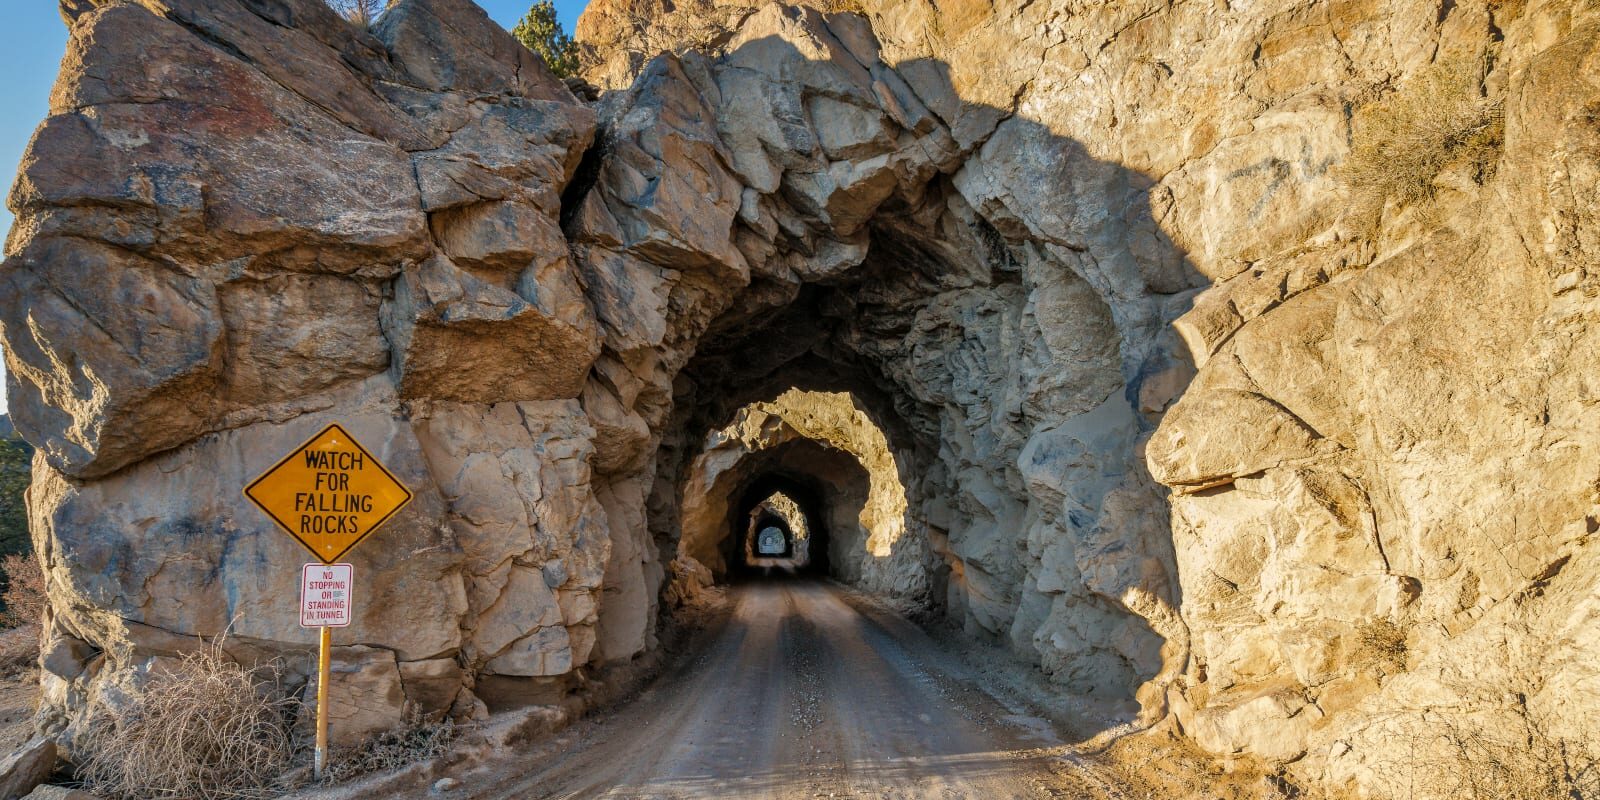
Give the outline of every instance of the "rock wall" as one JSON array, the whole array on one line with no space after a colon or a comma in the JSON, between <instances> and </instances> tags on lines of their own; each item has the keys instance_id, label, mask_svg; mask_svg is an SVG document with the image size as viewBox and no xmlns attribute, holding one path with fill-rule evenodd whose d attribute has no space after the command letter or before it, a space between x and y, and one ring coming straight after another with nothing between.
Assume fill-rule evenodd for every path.
<instances>
[{"instance_id":1,"label":"rock wall","mask_svg":"<svg viewBox=\"0 0 1600 800\"><path fill-rule=\"evenodd\" d=\"M1593 69L1598 18L1594 3L1163 3L889 3L866 4L890 64L939 55L964 99L1013 104L1015 111L979 153L1004 141L1015 152L1049 152L1003 131L1031 122L1143 177L1142 198L1186 263L1212 283L1173 324L1199 369L1191 384L1181 364L1137 386L1140 413L1162 412L1175 387L1184 391L1146 444L1150 475L1173 490L1171 525L1190 658L1169 695L1180 728L1209 750L1286 762L1297 780L1395 793L1418 759L1436 772L1471 767L1437 748L1451 730L1494 739L1533 729L1514 750L1561 738L1581 748L1594 707L1594 464L1585 341L1593 311L1589 176L1594 172ZM1094 218L1126 207L1079 202L1094 173L1076 168L1059 181L1031 180L1028 169L1004 173L1007 207L1056 207L1053 227L1086 240ZM1447 115L1482 108L1505 135L1471 154ZM1415 191L1372 196L1370 174L1401 174L1417 170ZM1126 235L1126 250L1147 277L1156 263L1137 235ZM1103 518L1129 505L1113 491L1100 498ZM1410 764L1396 755L1397 741L1423 743ZM1450 72L1462 72L1465 101L1450 95Z\"/></svg>"},{"instance_id":2,"label":"rock wall","mask_svg":"<svg viewBox=\"0 0 1600 800\"><path fill-rule=\"evenodd\" d=\"M1586 111L1599 97L1595 81L1553 78L1593 74L1600 20L1591 4L1457 7L1438 26L1432 67L1405 63L1394 77L1402 96L1457 51L1489 53L1481 85L1485 100L1504 107L1505 141L1486 174L1452 162L1432 177L1428 203L1386 205L1371 229L1355 214L1337 218L1324 239L1301 251L1287 250L1207 291L1180 323L1204 366L1148 447L1152 472L1173 489L1174 538L1196 652L1181 718L1206 747L1301 759L1294 769L1330 783L1401 789L1407 772L1393 764L1396 741L1440 742L1451 730L1533 731L1521 749L1545 746L1538 737L1566 738L1579 753L1597 700L1594 642L1595 448L1585 342L1595 310L1587 229L1593 195L1566 189L1595 170L1596 130Z\"/></svg>"},{"instance_id":3,"label":"rock wall","mask_svg":"<svg viewBox=\"0 0 1600 800\"><path fill-rule=\"evenodd\" d=\"M467 0L400 0L370 32L343 25L316 0L72 2L68 59L10 201L18 216L0 272L0 326L17 429L39 449L31 515L53 598L44 679L51 724L70 728L192 640L231 628L239 657L305 652L287 601L299 554L236 490L327 421L340 420L412 486L418 500L355 554L361 618L337 640L351 673L366 676L366 730L399 718L399 704L457 716L558 693L589 670L652 648L664 570L720 514L707 436L790 389L848 393L884 443L840 454L843 469L891 453L903 495L907 567L840 573L873 589L922 595L965 628L1039 665L1068 693L1104 702L1105 724L1167 717L1206 749L1285 762L1296 779L1382 790L1388 744L1441 718L1532 721L1570 734L1594 711L1594 484L1586 339L1593 302L1594 57L1600 9L1560 0L1074 3L1021 0L866 0L857 15L775 5L687 4L659 27L637 25L650 4L594 2L579 27L602 99L584 104ZM1485 120L1468 135L1435 88L1466 64L1460 108ZM1408 162L1418 173L1411 187L1362 188Z\"/></svg>"}]
</instances>

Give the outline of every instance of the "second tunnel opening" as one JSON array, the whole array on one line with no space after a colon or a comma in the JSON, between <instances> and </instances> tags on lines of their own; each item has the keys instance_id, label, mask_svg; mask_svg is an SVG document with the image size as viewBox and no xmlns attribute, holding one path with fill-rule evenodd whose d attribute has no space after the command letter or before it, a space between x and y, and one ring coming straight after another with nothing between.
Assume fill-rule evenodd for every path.
<instances>
[{"instance_id":1,"label":"second tunnel opening","mask_svg":"<svg viewBox=\"0 0 1600 800\"><path fill-rule=\"evenodd\" d=\"M923 543L906 536L908 506L898 464L886 437L851 393L790 389L771 399L739 407L730 423L708 434L684 476L677 559L692 559L720 580L783 576L828 577L921 602L928 598L929 553ZM771 545L762 550L763 533Z\"/></svg>"}]
</instances>

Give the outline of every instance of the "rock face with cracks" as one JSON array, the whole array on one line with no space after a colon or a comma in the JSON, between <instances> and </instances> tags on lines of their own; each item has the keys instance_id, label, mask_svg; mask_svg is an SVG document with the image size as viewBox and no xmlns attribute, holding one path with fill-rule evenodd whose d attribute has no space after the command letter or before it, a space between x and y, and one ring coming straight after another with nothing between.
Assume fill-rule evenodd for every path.
<instances>
[{"instance_id":1,"label":"rock face with cracks","mask_svg":"<svg viewBox=\"0 0 1600 800\"><path fill-rule=\"evenodd\" d=\"M303 675L308 638L293 616L298 548L244 501L238 488L329 421L340 421L416 493L416 501L357 551L357 621L335 639L362 692L349 729L376 730L409 713L468 716L580 682L586 672L652 649L667 562L701 586L733 499L717 488L728 452L797 474L861 470L830 506L828 569L866 589L924 599L974 635L1019 654L1118 721L1167 717L1205 749L1281 762L1297 780L1382 791L1392 739L1451 715L1487 726L1528 719L1574 735L1599 708L1594 414L1595 220L1600 10L1563 0L1261 3L864 0L855 14L776 5L684 4L672 26L641 27L649 2L593 2L579 28L602 99L584 104L469 0L399 0L369 32L343 24L318 0L72 0L68 57L9 200L17 215L0 272L0 321L13 419L38 452L29 508L51 595L43 671L45 720L65 745L97 705L122 703L159 660L225 630L237 658L285 655ZM1365 121L1448 64L1470 64L1470 102L1492 109L1493 157L1469 163L1430 153L1420 195L1376 198L1355 183ZM835 409L784 407L790 388L849 399ZM881 438L865 448L830 435L865 423Z\"/></svg>"}]
</instances>

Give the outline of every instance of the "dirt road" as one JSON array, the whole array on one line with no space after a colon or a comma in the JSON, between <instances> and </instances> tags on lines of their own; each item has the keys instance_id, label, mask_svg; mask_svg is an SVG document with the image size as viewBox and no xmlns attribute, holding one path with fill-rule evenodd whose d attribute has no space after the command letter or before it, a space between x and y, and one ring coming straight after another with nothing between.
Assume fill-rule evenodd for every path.
<instances>
[{"instance_id":1,"label":"dirt road","mask_svg":"<svg viewBox=\"0 0 1600 800\"><path fill-rule=\"evenodd\" d=\"M636 700L575 727L526 758L527 772L468 782L475 798L634 798L656 800L700 798L1091 798L1117 794L1086 766L1073 760L1044 720L1022 714L977 686L968 670L908 622L888 613L857 611L829 584L789 582L745 585L733 589L731 616L700 656L686 659Z\"/></svg>"}]
</instances>

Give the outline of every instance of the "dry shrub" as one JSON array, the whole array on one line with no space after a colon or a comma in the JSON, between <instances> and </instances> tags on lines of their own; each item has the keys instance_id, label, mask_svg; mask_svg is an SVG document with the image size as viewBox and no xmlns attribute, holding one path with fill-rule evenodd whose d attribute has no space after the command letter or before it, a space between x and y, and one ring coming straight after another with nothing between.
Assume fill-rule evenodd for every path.
<instances>
[{"instance_id":1,"label":"dry shrub","mask_svg":"<svg viewBox=\"0 0 1600 800\"><path fill-rule=\"evenodd\" d=\"M388 7L390 0L327 0L328 5L334 9L339 15L358 28L365 29L371 26L376 20Z\"/></svg>"},{"instance_id":2,"label":"dry shrub","mask_svg":"<svg viewBox=\"0 0 1600 800\"><path fill-rule=\"evenodd\" d=\"M40 626L31 624L19 627L0 630L0 677L6 678L15 677L36 667L40 653Z\"/></svg>"},{"instance_id":3,"label":"dry shrub","mask_svg":"<svg viewBox=\"0 0 1600 800\"><path fill-rule=\"evenodd\" d=\"M1503 103L1483 96L1482 83L1488 63L1486 55L1443 59L1412 78L1390 95L1365 105L1355 114L1351 152L1339 171L1356 201L1371 213L1381 209L1390 199L1406 206L1433 199L1433 180L1447 167L1466 164L1480 183L1492 175L1503 141Z\"/></svg>"},{"instance_id":4,"label":"dry shrub","mask_svg":"<svg viewBox=\"0 0 1600 800\"><path fill-rule=\"evenodd\" d=\"M1451 798L1455 800L1595 800L1600 797L1600 742L1584 731L1574 736L1555 735L1547 724L1525 715L1521 723L1500 729L1455 718L1435 718L1404 755L1387 761L1382 771L1397 800L1419 800L1423 798Z\"/></svg>"},{"instance_id":5,"label":"dry shrub","mask_svg":"<svg viewBox=\"0 0 1600 800\"><path fill-rule=\"evenodd\" d=\"M1405 631L1391 620L1385 618L1368 623L1357 630L1355 634L1356 646L1355 661L1360 664L1376 666L1389 673L1403 671L1406 665L1407 643Z\"/></svg>"},{"instance_id":6,"label":"dry shrub","mask_svg":"<svg viewBox=\"0 0 1600 800\"><path fill-rule=\"evenodd\" d=\"M407 728L384 733L357 746L330 751L322 782L329 784L341 783L364 775L398 770L415 763L433 760L444 755L456 738L457 730L448 719L438 722L427 722L414 717Z\"/></svg>"},{"instance_id":7,"label":"dry shrub","mask_svg":"<svg viewBox=\"0 0 1600 800\"><path fill-rule=\"evenodd\" d=\"M47 604L44 575L37 559L30 554L9 554L0 559L0 571L5 577L5 591L0 597L5 607L0 613L0 668L0 676L12 676L34 666L38 661L40 642L40 621Z\"/></svg>"},{"instance_id":8,"label":"dry shrub","mask_svg":"<svg viewBox=\"0 0 1600 800\"><path fill-rule=\"evenodd\" d=\"M5 589L3 594L4 612L0 619L0 625L7 627L18 627L40 623L47 601L44 574L38 561L32 554L9 554L0 560L0 570L5 576Z\"/></svg>"},{"instance_id":9,"label":"dry shrub","mask_svg":"<svg viewBox=\"0 0 1600 800\"><path fill-rule=\"evenodd\" d=\"M281 664L248 669L228 658L218 641L180 658L175 666L156 667L142 691L121 708L98 707L81 741L86 756L76 772L90 790L106 796L142 800L149 798L197 798L208 800L269 797L281 793L274 784L290 765L293 754L291 727L300 703L283 691Z\"/></svg>"}]
</instances>

